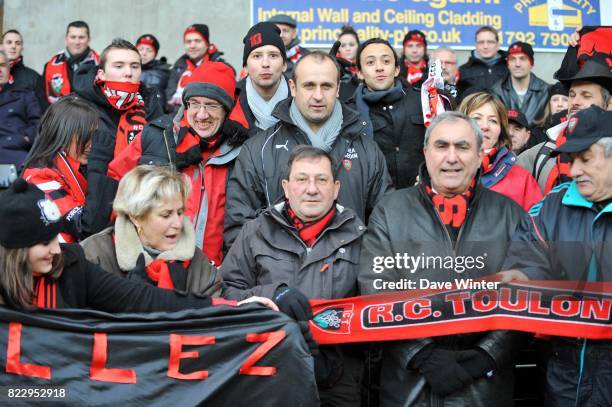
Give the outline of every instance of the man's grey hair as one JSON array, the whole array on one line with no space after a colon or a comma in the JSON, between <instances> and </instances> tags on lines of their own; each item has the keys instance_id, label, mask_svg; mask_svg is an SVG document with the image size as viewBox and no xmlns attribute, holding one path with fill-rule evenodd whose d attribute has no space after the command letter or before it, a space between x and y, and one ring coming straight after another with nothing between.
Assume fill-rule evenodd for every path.
<instances>
[{"instance_id":1,"label":"man's grey hair","mask_svg":"<svg viewBox=\"0 0 612 407\"><path fill-rule=\"evenodd\" d=\"M601 107L605 110L607 109L610 99L611 95L609 90L606 88L602 86L601 87L601 92L604 103L605 104Z\"/></svg>"},{"instance_id":2,"label":"man's grey hair","mask_svg":"<svg viewBox=\"0 0 612 407\"><path fill-rule=\"evenodd\" d=\"M476 137L477 141L477 148L479 151L482 146L483 140L483 135L476 121L472 119L465 114L457 111L447 111L436 116L431 122L429 126L426 131L424 139L424 147L427 147L428 141L431 134L438 125L444 122L448 122L452 123L457 121L462 120L468 123Z\"/></svg>"},{"instance_id":3,"label":"man's grey hair","mask_svg":"<svg viewBox=\"0 0 612 407\"><path fill-rule=\"evenodd\" d=\"M432 56L436 54L437 52L442 51L448 52L452 54L456 57L456 53L455 52L451 47L445 46L439 46L439 47L433 50L432 52Z\"/></svg>"},{"instance_id":4,"label":"man's grey hair","mask_svg":"<svg viewBox=\"0 0 612 407\"><path fill-rule=\"evenodd\" d=\"M612 137L604 137L602 138L596 142L596 144L601 145L604 149L605 158L611 158L612 156Z\"/></svg>"}]
</instances>

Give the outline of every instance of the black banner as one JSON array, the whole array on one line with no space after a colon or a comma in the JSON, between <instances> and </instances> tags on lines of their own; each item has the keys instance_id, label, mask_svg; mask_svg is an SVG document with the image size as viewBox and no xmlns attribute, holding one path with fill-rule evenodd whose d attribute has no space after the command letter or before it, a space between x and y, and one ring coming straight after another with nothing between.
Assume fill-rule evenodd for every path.
<instances>
[{"instance_id":1,"label":"black banner","mask_svg":"<svg viewBox=\"0 0 612 407\"><path fill-rule=\"evenodd\" d=\"M0 400L15 404L19 402L54 401L69 404L100 405L251 406L274 405L317 406L318 402L312 360L298 326L282 313L264 310L259 305L237 307L215 307L171 313L131 314L113 315L89 310L44 310L28 313L0 307L0 385L2 389Z\"/></svg>"}]
</instances>

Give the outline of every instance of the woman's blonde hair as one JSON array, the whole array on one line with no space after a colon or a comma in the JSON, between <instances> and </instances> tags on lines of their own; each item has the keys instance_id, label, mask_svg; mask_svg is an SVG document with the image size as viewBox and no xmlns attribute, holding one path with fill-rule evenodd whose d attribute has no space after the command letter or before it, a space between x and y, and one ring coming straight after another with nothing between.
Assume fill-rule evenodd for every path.
<instances>
[{"instance_id":1,"label":"woman's blonde hair","mask_svg":"<svg viewBox=\"0 0 612 407\"><path fill-rule=\"evenodd\" d=\"M508 117L506 108L500 98L494 94L486 92L477 92L468 96L463 100L458 108L459 111L469 116L474 111L480 108L486 104L491 104L496 113L497 117L499 121L501 130L497 144L494 147L498 149L502 147L506 147L511 148L508 127Z\"/></svg>"},{"instance_id":2,"label":"woman's blonde hair","mask_svg":"<svg viewBox=\"0 0 612 407\"><path fill-rule=\"evenodd\" d=\"M35 292L33 271L29 262L29 248L8 249L0 244L0 292L5 303L12 307L22 309L32 309L34 296ZM52 269L47 275L54 279L59 278L63 269L63 259L61 254L54 256Z\"/></svg>"},{"instance_id":3,"label":"woman's blonde hair","mask_svg":"<svg viewBox=\"0 0 612 407\"><path fill-rule=\"evenodd\" d=\"M121 179L113 205L115 213L138 219L145 217L152 209L160 205L164 202L174 199L179 198L185 203L190 192L190 185L184 175L168 167L164 167L148 165L141 165L131 170Z\"/></svg>"}]
</instances>

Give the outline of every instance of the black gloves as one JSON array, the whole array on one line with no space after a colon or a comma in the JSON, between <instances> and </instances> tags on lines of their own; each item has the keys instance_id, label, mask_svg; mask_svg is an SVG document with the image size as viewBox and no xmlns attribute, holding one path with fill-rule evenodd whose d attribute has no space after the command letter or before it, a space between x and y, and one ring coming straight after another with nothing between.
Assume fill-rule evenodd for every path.
<instances>
[{"instance_id":1,"label":"black gloves","mask_svg":"<svg viewBox=\"0 0 612 407\"><path fill-rule=\"evenodd\" d=\"M202 152L199 146L195 146L182 153L176 153L176 165L178 172L189 166L199 164L202 160Z\"/></svg>"},{"instance_id":2,"label":"black gloves","mask_svg":"<svg viewBox=\"0 0 612 407\"><path fill-rule=\"evenodd\" d=\"M434 393L443 396L451 394L464 388L473 382L473 378L457 361L457 352L438 348L433 345L429 345L417 353L410 362L410 367L419 370L424 377Z\"/></svg>"},{"instance_id":3,"label":"black gloves","mask_svg":"<svg viewBox=\"0 0 612 407\"><path fill-rule=\"evenodd\" d=\"M316 356L319 354L319 350L318 343L314 340L308 321L297 321L298 326L299 326L310 352L312 356Z\"/></svg>"},{"instance_id":4,"label":"black gloves","mask_svg":"<svg viewBox=\"0 0 612 407\"><path fill-rule=\"evenodd\" d=\"M457 351L457 360L462 367L471 375L473 379L478 379L482 377L492 377L495 371L496 366L494 361L483 349L476 349L461 351Z\"/></svg>"},{"instance_id":5,"label":"black gloves","mask_svg":"<svg viewBox=\"0 0 612 407\"><path fill-rule=\"evenodd\" d=\"M107 173L108 165L114 157L115 139L115 135L106 130L98 128L94 133L92 137L92 145L88 160L87 168L89 172L97 172L106 175Z\"/></svg>"},{"instance_id":6,"label":"black gloves","mask_svg":"<svg viewBox=\"0 0 612 407\"><path fill-rule=\"evenodd\" d=\"M337 54L341 45L341 43L340 41L336 41L331 48L329 52L329 55L333 56L335 59Z\"/></svg>"},{"instance_id":7,"label":"black gloves","mask_svg":"<svg viewBox=\"0 0 612 407\"><path fill-rule=\"evenodd\" d=\"M135 267L127 273L127 279L140 282L149 282L149 278L148 274L146 270L144 254L142 252L138 258Z\"/></svg>"},{"instance_id":8,"label":"black gloves","mask_svg":"<svg viewBox=\"0 0 612 407\"><path fill-rule=\"evenodd\" d=\"M306 296L298 290L285 286L281 286L276 291L273 300L277 305L279 307L280 311L284 313L297 321L307 321L313 318L312 309Z\"/></svg>"},{"instance_id":9,"label":"black gloves","mask_svg":"<svg viewBox=\"0 0 612 407\"><path fill-rule=\"evenodd\" d=\"M242 145L246 141L248 137L248 130L238 122L235 121L228 118L227 117L223 124L222 131L227 141L228 145L234 147Z\"/></svg>"}]
</instances>

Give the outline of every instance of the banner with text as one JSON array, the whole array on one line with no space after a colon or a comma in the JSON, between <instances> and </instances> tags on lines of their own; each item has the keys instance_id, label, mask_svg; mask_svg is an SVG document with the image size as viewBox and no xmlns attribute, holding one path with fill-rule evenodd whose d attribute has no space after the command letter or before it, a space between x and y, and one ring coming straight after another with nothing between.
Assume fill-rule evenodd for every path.
<instances>
[{"instance_id":1,"label":"banner with text","mask_svg":"<svg viewBox=\"0 0 612 407\"><path fill-rule=\"evenodd\" d=\"M356 29L361 41L371 38L380 37L389 40L394 47L401 48L404 35L410 30L418 29L426 33L429 46L447 45L457 49L473 49L475 45L475 33L478 28L485 25L492 26L500 32L502 48L506 48L516 40L530 43L536 50L565 51L571 34L577 27L601 24L600 0L406 0L402 1L388 0L339 0L332 2L320 0L252 0L252 24L267 20L277 14L286 14L298 21L298 34L304 46L329 48L336 40L342 25L351 25Z\"/></svg>"}]
</instances>

